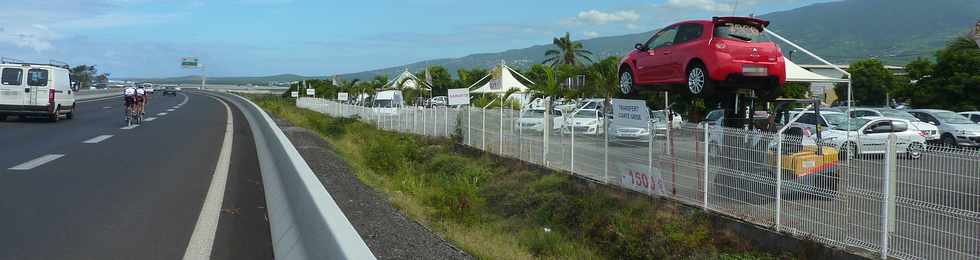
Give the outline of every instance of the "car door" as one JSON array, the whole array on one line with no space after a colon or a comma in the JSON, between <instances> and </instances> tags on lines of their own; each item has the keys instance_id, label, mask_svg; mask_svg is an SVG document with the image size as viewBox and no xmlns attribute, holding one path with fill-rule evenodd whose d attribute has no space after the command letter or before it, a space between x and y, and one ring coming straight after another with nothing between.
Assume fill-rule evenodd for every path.
<instances>
[{"instance_id":1,"label":"car door","mask_svg":"<svg viewBox=\"0 0 980 260\"><path fill-rule=\"evenodd\" d=\"M666 68L667 72L670 76L667 80L674 82L686 82L686 70L684 65L692 58L697 56L697 51L704 48L696 41L703 35L704 25L697 23L686 23L678 25L678 30L674 41L669 48L671 52L668 55L671 61Z\"/></svg>"},{"instance_id":2,"label":"car door","mask_svg":"<svg viewBox=\"0 0 980 260\"><path fill-rule=\"evenodd\" d=\"M0 69L0 105L22 105L26 102L24 82L24 71L22 68L12 67L8 67Z\"/></svg>"},{"instance_id":3,"label":"car door","mask_svg":"<svg viewBox=\"0 0 980 260\"><path fill-rule=\"evenodd\" d=\"M859 140L860 150L863 153L880 153L885 151L885 145L887 142L888 135L892 133L892 124L890 120L877 120L879 121L874 121L866 125L858 139Z\"/></svg>"},{"instance_id":4,"label":"car door","mask_svg":"<svg viewBox=\"0 0 980 260\"><path fill-rule=\"evenodd\" d=\"M669 72L669 66L672 61L670 58L672 53L671 45L676 37L678 27L675 25L666 28L655 34L645 45L650 49L645 52L637 56L637 69L640 75L640 80L653 84L662 83L670 77Z\"/></svg>"}]
</instances>

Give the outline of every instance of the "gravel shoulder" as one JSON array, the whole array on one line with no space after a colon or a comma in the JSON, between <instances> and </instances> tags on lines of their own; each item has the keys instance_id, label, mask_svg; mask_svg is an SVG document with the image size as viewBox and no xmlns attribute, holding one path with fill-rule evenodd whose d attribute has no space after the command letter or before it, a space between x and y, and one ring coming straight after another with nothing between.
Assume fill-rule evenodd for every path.
<instances>
[{"instance_id":1,"label":"gravel shoulder","mask_svg":"<svg viewBox=\"0 0 980 260\"><path fill-rule=\"evenodd\" d=\"M388 201L383 194L379 193L359 180L347 164L331 145L314 132L306 129L292 126L289 122L276 118L276 122L296 148L378 259L474 259L470 255L456 248L450 243L417 222L405 216Z\"/></svg>"}]
</instances>

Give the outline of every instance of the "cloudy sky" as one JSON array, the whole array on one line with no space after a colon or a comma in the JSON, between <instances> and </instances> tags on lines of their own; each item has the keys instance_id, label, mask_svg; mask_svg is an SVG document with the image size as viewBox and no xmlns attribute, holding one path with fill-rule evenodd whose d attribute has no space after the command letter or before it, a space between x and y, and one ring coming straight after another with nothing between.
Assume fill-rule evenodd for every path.
<instances>
[{"instance_id":1,"label":"cloudy sky","mask_svg":"<svg viewBox=\"0 0 980 260\"><path fill-rule=\"evenodd\" d=\"M44 63L50 59L76 64L96 64L101 71L110 72L115 77L159 77L198 74L178 67L180 58L186 56L200 57L210 76L256 76L289 73L305 75L330 75L394 66L434 58L458 57L475 53L494 52L548 43L552 37L569 31L575 39L598 37L648 31L680 19L709 17L713 15L760 14L789 9L825 0L738 0L736 8L736 0L656 0L652 1L604 0L506 0L484 1L432 0L309 0L248 0L226 1L182 0L2 0L0 6L0 34L0 56Z\"/></svg>"}]
</instances>

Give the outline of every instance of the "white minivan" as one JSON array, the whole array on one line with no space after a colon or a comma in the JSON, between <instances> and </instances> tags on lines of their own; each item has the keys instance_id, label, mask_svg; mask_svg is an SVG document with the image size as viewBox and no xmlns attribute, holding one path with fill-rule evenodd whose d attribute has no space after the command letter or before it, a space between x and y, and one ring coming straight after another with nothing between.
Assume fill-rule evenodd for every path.
<instances>
[{"instance_id":1,"label":"white minivan","mask_svg":"<svg viewBox=\"0 0 980 260\"><path fill-rule=\"evenodd\" d=\"M23 63L2 63L0 67L0 121L14 115L22 117L33 116L43 116L54 122L59 120L62 115L67 119L72 119L75 105L75 91L72 87L68 69L60 66Z\"/></svg>"}]
</instances>

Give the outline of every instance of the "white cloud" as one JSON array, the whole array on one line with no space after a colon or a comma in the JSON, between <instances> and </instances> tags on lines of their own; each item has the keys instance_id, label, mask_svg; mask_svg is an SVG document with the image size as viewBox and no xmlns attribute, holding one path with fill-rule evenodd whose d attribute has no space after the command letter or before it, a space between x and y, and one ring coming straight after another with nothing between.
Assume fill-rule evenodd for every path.
<instances>
[{"instance_id":1,"label":"white cloud","mask_svg":"<svg viewBox=\"0 0 980 260\"><path fill-rule=\"evenodd\" d=\"M597 32L593 31L587 31L582 34L587 38L595 38L601 35Z\"/></svg>"},{"instance_id":2,"label":"white cloud","mask_svg":"<svg viewBox=\"0 0 980 260\"><path fill-rule=\"evenodd\" d=\"M679 9L698 10L712 12L732 12L734 5L730 3L724 3L714 0L669 0L662 5L665 7L675 9Z\"/></svg>"},{"instance_id":3,"label":"white cloud","mask_svg":"<svg viewBox=\"0 0 980 260\"><path fill-rule=\"evenodd\" d=\"M579 12L578 15L572 18L564 19L563 24L577 24L600 25L617 22L634 22L639 20L640 16L637 12L630 10L611 12L604 12L592 9L590 10Z\"/></svg>"}]
</instances>

